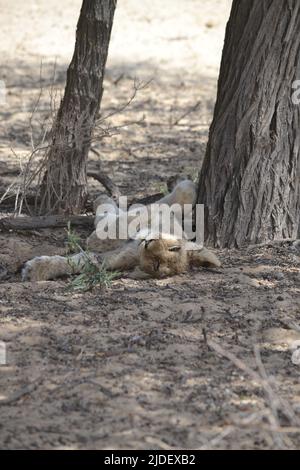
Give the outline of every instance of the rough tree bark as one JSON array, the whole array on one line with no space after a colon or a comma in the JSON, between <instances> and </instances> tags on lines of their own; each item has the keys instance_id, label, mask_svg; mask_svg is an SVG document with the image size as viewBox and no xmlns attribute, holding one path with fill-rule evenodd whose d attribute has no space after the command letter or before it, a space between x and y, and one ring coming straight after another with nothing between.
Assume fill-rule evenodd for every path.
<instances>
[{"instance_id":1,"label":"rough tree bark","mask_svg":"<svg viewBox=\"0 0 300 470\"><path fill-rule=\"evenodd\" d=\"M75 49L73 57L67 72L67 79L65 91L52 132L52 141L46 156L46 171L40 189L41 202L40 207L40 213L80 213L86 201L87 195L87 181L86 164L93 130L100 105L103 91L103 79L115 9L117 0L83 0L81 11L77 27Z\"/></svg>"},{"instance_id":2,"label":"rough tree bark","mask_svg":"<svg viewBox=\"0 0 300 470\"><path fill-rule=\"evenodd\" d=\"M198 203L205 203L205 231L207 241L217 246L226 247L241 246L247 243L257 243L272 239L297 237L300 230L300 161L299 157L300 139L300 106L293 103L292 96L294 92L291 84L300 77L300 0L233 0L232 10L227 27L219 80L217 100L206 153L199 180Z\"/></svg>"}]
</instances>

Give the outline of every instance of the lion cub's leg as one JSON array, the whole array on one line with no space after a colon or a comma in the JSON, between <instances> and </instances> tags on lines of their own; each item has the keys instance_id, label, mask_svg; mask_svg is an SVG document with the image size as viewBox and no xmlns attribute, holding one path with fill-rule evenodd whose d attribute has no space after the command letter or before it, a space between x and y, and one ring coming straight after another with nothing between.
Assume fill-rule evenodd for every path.
<instances>
[{"instance_id":1,"label":"lion cub's leg","mask_svg":"<svg viewBox=\"0 0 300 470\"><path fill-rule=\"evenodd\" d=\"M127 278L135 280L146 280L153 279L153 276L140 269L140 267L136 267L132 272L126 275L126 279Z\"/></svg>"},{"instance_id":2,"label":"lion cub's leg","mask_svg":"<svg viewBox=\"0 0 300 470\"><path fill-rule=\"evenodd\" d=\"M192 242L186 242L185 247L187 251L190 266L200 266L215 267L217 268L221 266L221 262L213 252L204 247L198 248L196 244Z\"/></svg>"},{"instance_id":3,"label":"lion cub's leg","mask_svg":"<svg viewBox=\"0 0 300 470\"><path fill-rule=\"evenodd\" d=\"M132 241L125 245L120 249L98 255L94 253L80 253L69 257L55 256L45 256L37 257L25 263L22 273L22 281L38 281L54 279L69 275L81 273L88 263L92 263L100 268L103 264L107 270L118 270L122 271L134 268L138 263L138 241Z\"/></svg>"},{"instance_id":4,"label":"lion cub's leg","mask_svg":"<svg viewBox=\"0 0 300 470\"><path fill-rule=\"evenodd\" d=\"M127 243L120 248L109 252L103 253L100 256L103 261L107 269L112 270L118 270L122 271L125 270L129 270L137 266L139 261L138 252L139 241L134 240Z\"/></svg>"},{"instance_id":5,"label":"lion cub's leg","mask_svg":"<svg viewBox=\"0 0 300 470\"><path fill-rule=\"evenodd\" d=\"M22 281L38 281L54 279L65 276L82 272L88 261L95 263L100 265L98 258L95 254L89 253L88 256L84 253L80 253L69 257L57 256L46 256L36 257L31 260L26 262L22 271Z\"/></svg>"},{"instance_id":6,"label":"lion cub's leg","mask_svg":"<svg viewBox=\"0 0 300 470\"><path fill-rule=\"evenodd\" d=\"M196 200L196 184L189 180L185 180L178 183L175 187L172 192L168 194L158 201L158 204L166 204L170 206L173 204L178 204L183 207L185 204L189 204L193 205Z\"/></svg>"}]
</instances>

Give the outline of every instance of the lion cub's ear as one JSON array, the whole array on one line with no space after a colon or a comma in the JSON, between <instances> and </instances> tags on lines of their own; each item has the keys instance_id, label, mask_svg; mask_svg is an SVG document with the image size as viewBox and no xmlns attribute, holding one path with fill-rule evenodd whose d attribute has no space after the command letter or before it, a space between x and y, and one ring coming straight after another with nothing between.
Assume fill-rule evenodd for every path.
<instances>
[{"instance_id":1,"label":"lion cub's ear","mask_svg":"<svg viewBox=\"0 0 300 470\"><path fill-rule=\"evenodd\" d=\"M180 245L175 245L173 246L167 249L169 250L167 251L176 252L180 251L181 247Z\"/></svg>"}]
</instances>

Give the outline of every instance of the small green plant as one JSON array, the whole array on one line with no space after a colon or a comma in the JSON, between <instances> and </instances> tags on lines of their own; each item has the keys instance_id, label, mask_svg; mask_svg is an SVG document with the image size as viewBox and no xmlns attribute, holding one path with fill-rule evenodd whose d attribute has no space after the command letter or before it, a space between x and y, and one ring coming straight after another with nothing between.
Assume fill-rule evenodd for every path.
<instances>
[{"instance_id":1,"label":"small green plant","mask_svg":"<svg viewBox=\"0 0 300 470\"><path fill-rule=\"evenodd\" d=\"M120 273L116 272L111 272L106 269L104 261L100 266L94 261L88 251L83 249L80 244L80 238L76 232L72 230L69 221L67 229L67 254L68 262L72 269L76 272L76 267L75 262L70 255L72 253L81 253L85 259L82 272L73 278L70 283L69 288L73 290L80 290L87 291L96 286L105 287L109 287L113 279L117 277Z\"/></svg>"},{"instance_id":2,"label":"small green plant","mask_svg":"<svg viewBox=\"0 0 300 470\"><path fill-rule=\"evenodd\" d=\"M164 196L168 194L168 189L166 183L162 182L163 183L156 183L154 186L156 191L163 194Z\"/></svg>"},{"instance_id":3,"label":"small green plant","mask_svg":"<svg viewBox=\"0 0 300 470\"><path fill-rule=\"evenodd\" d=\"M112 280L116 278L120 273L107 271L104 263L102 263L100 267L98 266L89 259L87 259L83 269L82 273L74 277L70 284L70 288L73 290L81 290L86 291L90 290L94 287L98 286L108 288L111 284Z\"/></svg>"},{"instance_id":4,"label":"small green plant","mask_svg":"<svg viewBox=\"0 0 300 470\"><path fill-rule=\"evenodd\" d=\"M76 253L82 250L80 243L81 240L79 235L71 228L71 224L69 220L67 227L67 240L66 244L67 254L74 253Z\"/></svg>"},{"instance_id":5,"label":"small green plant","mask_svg":"<svg viewBox=\"0 0 300 470\"><path fill-rule=\"evenodd\" d=\"M199 173L199 169L197 168L191 167L190 171L189 172L191 180L195 183L199 182L198 181Z\"/></svg>"}]
</instances>

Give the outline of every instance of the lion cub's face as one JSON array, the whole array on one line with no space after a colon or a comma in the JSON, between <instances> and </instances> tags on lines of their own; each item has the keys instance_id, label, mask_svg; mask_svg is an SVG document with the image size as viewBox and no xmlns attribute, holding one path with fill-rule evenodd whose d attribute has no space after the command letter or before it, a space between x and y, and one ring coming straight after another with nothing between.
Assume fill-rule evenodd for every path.
<instances>
[{"instance_id":1,"label":"lion cub's face","mask_svg":"<svg viewBox=\"0 0 300 470\"><path fill-rule=\"evenodd\" d=\"M160 278L185 272L188 267L188 257L182 241L171 237L152 238L149 236L139 244L139 261L140 269L153 277Z\"/></svg>"}]
</instances>

